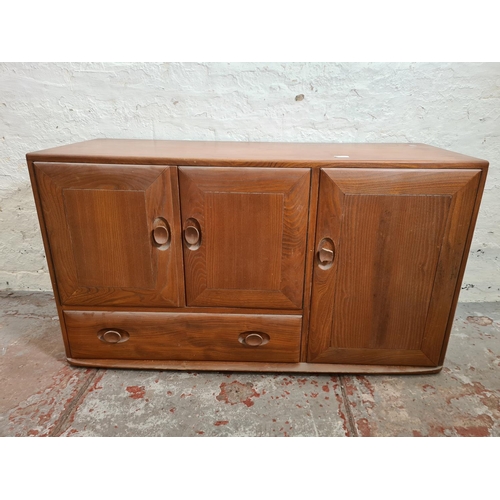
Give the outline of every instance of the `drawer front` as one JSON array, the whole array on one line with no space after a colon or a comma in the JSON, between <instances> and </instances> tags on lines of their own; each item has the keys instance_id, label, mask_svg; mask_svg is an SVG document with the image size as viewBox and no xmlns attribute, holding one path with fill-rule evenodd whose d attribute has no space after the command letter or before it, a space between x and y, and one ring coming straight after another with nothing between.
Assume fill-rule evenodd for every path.
<instances>
[{"instance_id":1,"label":"drawer front","mask_svg":"<svg viewBox=\"0 0 500 500\"><path fill-rule=\"evenodd\" d=\"M299 362L302 315L254 315L220 314L156 313L127 312L74 311L65 311L64 315L72 358L159 360L234 361Z\"/></svg>"}]
</instances>

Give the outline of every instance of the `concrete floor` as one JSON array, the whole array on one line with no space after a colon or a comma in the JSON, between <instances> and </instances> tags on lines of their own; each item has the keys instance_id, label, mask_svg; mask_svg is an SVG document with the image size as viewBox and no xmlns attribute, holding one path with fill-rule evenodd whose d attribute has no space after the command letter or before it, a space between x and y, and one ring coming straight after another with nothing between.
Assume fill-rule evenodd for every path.
<instances>
[{"instance_id":1,"label":"concrete floor","mask_svg":"<svg viewBox=\"0 0 500 500\"><path fill-rule=\"evenodd\" d=\"M4 293L0 294L0 377L2 381L0 399L0 436L500 436L500 303L459 304L444 369L440 374L420 376L349 376L114 370L74 368L66 363L53 296L48 293Z\"/></svg>"}]
</instances>

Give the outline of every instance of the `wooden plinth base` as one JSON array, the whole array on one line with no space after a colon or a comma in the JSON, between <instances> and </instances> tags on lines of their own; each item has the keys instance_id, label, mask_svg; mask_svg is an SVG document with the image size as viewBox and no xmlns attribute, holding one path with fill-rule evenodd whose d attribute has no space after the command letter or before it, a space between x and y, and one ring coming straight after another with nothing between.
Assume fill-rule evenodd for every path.
<instances>
[{"instance_id":1,"label":"wooden plinth base","mask_svg":"<svg viewBox=\"0 0 500 500\"><path fill-rule=\"evenodd\" d=\"M264 372L326 373L337 374L433 374L441 371L442 366L432 367L372 365L323 364L317 363L266 363L252 362L178 361L138 360L92 359L81 359L67 358L70 365L85 367L111 368L165 370L204 371Z\"/></svg>"}]
</instances>

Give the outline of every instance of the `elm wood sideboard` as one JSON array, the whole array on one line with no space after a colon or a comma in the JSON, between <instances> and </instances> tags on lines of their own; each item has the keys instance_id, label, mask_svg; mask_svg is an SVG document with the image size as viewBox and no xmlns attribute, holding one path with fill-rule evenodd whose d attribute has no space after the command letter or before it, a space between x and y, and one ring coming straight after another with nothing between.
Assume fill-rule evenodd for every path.
<instances>
[{"instance_id":1,"label":"elm wood sideboard","mask_svg":"<svg viewBox=\"0 0 500 500\"><path fill-rule=\"evenodd\" d=\"M488 168L486 161L420 144L317 144L117 140L93 140L26 155L68 360L79 366L167 369L377 373L436 373L442 366Z\"/></svg>"}]
</instances>

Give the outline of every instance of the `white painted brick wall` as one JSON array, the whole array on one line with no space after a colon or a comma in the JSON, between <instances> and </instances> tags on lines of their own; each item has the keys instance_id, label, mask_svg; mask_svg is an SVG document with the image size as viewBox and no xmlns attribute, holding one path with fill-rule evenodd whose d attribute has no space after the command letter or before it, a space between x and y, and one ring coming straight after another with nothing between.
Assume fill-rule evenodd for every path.
<instances>
[{"instance_id":1,"label":"white painted brick wall","mask_svg":"<svg viewBox=\"0 0 500 500\"><path fill-rule=\"evenodd\" d=\"M421 142L490 160L490 172L460 298L463 302L500 300L500 64L457 64L418 63L408 64L293 63L281 64L228 63L214 64L81 63L48 64L0 64L0 288L49 290L50 283L25 160L26 152L94 138L127 138L205 140L341 142Z\"/></svg>"}]
</instances>

